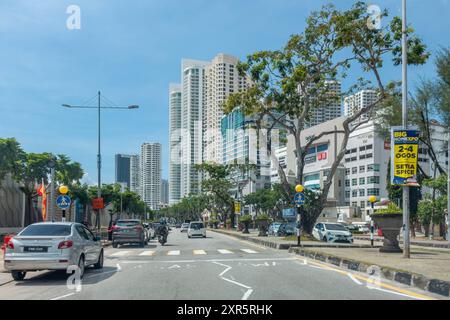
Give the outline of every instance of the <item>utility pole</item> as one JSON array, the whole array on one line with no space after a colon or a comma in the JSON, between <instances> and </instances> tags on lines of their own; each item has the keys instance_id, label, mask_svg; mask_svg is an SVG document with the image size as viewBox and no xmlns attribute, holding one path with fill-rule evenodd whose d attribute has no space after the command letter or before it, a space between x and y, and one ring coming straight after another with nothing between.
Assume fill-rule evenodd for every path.
<instances>
[{"instance_id":1,"label":"utility pole","mask_svg":"<svg viewBox=\"0 0 450 320\"><path fill-rule=\"evenodd\" d=\"M447 240L449 243L450 244L450 221L449 217L450 207L450 129L449 127L448 137L448 141L447 160L447 175L448 179L447 186L447 195L448 199L447 204L447 216L446 214L447 220Z\"/></svg>"},{"instance_id":2,"label":"utility pole","mask_svg":"<svg viewBox=\"0 0 450 320\"><path fill-rule=\"evenodd\" d=\"M52 155L48 163L49 166L51 170L51 182L50 187L51 185L50 194L50 215L47 215L47 219L46 220L48 221L50 217L51 222L54 222L55 214L55 192L56 178L55 171L56 161L56 157Z\"/></svg>"},{"instance_id":3,"label":"utility pole","mask_svg":"<svg viewBox=\"0 0 450 320\"><path fill-rule=\"evenodd\" d=\"M407 125L408 117L407 113L408 111L408 105L407 107L408 100L407 93L408 95L407 80L407 62L408 64L407 55L408 50L407 45L407 32L406 9L406 0L402 0L402 121L403 129L408 130L408 123ZM404 243L404 247L403 254L404 258L410 258L410 227L409 222L410 218L409 205L410 207L409 191L409 187L405 185L403 188L403 217Z\"/></svg>"}]
</instances>

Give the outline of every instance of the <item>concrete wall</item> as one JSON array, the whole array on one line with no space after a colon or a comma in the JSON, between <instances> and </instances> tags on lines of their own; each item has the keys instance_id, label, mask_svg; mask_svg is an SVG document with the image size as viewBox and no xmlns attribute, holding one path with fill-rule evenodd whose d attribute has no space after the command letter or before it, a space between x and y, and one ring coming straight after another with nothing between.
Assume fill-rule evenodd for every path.
<instances>
[{"instance_id":1,"label":"concrete wall","mask_svg":"<svg viewBox=\"0 0 450 320\"><path fill-rule=\"evenodd\" d=\"M0 181L0 230L3 229L7 230L11 228L18 228L22 227L23 223L24 201L24 196L23 192L19 189L19 185L8 176L4 180Z\"/></svg>"}]
</instances>

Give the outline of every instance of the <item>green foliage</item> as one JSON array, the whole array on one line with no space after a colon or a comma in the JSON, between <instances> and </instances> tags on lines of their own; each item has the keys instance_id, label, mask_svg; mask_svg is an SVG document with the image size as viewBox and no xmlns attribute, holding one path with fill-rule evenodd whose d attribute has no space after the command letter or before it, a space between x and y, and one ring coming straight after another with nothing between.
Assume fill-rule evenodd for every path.
<instances>
[{"instance_id":1,"label":"green foliage","mask_svg":"<svg viewBox=\"0 0 450 320\"><path fill-rule=\"evenodd\" d=\"M255 219L255 220L260 221L267 221L271 220L270 216L269 216L266 214L259 214L261 215L257 215Z\"/></svg>"},{"instance_id":2,"label":"green foliage","mask_svg":"<svg viewBox=\"0 0 450 320\"><path fill-rule=\"evenodd\" d=\"M6 174L10 173L13 177L17 177L22 169L23 163L26 158L26 153L22 149L20 145L15 138L0 138L0 182L4 178Z\"/></svg>"},{"instance_id":3,"label":"green foliage","mask_svg":"<svg viewBox=\"0 0 450 320\"><path fill-rule=\"evenodd\" d=\"M251 222L252 220L252 216L250 215L243 215L239 218L239 222L243 222L241 223L247 222Z\"/></svg>"},{"instance_id":4,"label":"green foliage","mask_svg":"<svg viewBox=\"0 0 450 320\"><path fill-rule=\"evenodd\" d=\"M402 214L402 210L396 205L393 203L389 203L388 208L384 209L380 209L376 210L375 214Z\"/></svg>"}]
</instances>

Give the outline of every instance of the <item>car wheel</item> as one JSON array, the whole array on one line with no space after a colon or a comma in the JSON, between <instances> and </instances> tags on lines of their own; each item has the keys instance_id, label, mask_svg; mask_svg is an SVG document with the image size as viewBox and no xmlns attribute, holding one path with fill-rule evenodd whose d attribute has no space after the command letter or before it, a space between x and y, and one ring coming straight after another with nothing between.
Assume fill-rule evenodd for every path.
<instances>
[{"instance_id":1,"label":"car wheel","mask_svg":"<svg viewBox=\"0 0 450 320\"><path fill-rule=\"evenodd\" d=\"M16 281L20 281L24 279L26 274L26 272L22 271L12 271L11 274L14 280Z\"/></svg>"},{"instance_id":2,"label":"car wheel","mask_svg":"<svg viewBox=\"0 0 450 320\"><path fill-rule=\"evenodd\" d=\"M113 248L117 248L118 246L119 245L115 242L112 243Z\"/></svg>"},{"instance_id":3,"label":"car wheel","mask_svg":"<svg viewBox=\"0 0 450 320\"><path fill-rule=\"evenodd\" d=\"M99 256L98 261L95 265L94 263L94 268L97 269L101 269L103 268L104 256L103 250L101 250L101 252Z\"/></svg>"},{"instance_id":4,"label":"car wheel","mask_svg":"<svg viewBox=\"0 0 450 320\"><path fill-rule=\"evenodd\" d=\"M80 279L82 279L84 275L85 267L85 261L84 256L81 256L78 263L78 267L80 271Z\"/></svg>"}]
</instances>

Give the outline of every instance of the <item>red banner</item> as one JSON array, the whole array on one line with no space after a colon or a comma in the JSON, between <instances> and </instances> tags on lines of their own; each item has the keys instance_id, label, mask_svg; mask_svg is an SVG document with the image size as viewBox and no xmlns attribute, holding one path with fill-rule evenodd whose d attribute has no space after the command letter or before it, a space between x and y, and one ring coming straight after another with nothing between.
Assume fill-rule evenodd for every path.
<instances>
[{"instance_id":1,"label":"red banner","mask_svg":"<svg viewBox=\"0 0 450 320\"><path fill-rule=\"evenodd\" d=\"M103 209L104 207L104 203L103 198L94 198L92 201L92 205L93 209L99 210L97 209Z\"/></svg>"}]
</instances>

